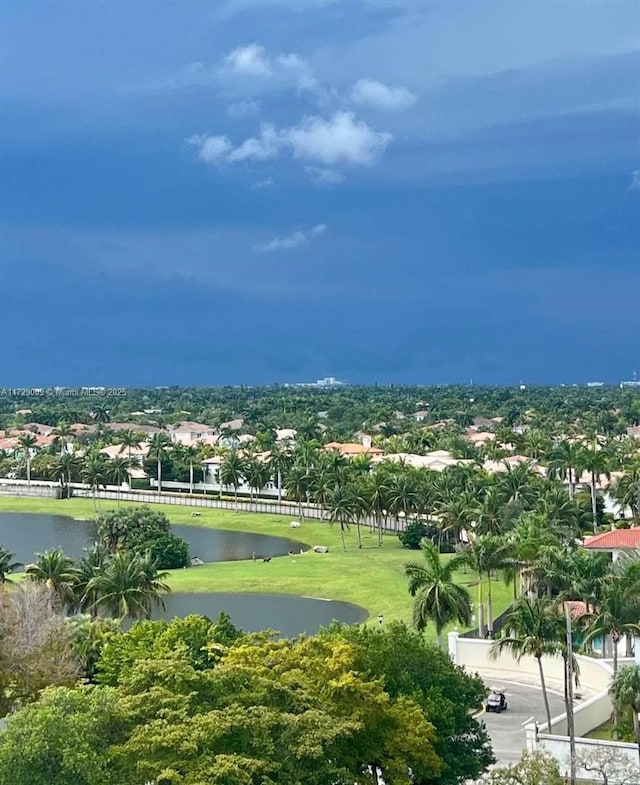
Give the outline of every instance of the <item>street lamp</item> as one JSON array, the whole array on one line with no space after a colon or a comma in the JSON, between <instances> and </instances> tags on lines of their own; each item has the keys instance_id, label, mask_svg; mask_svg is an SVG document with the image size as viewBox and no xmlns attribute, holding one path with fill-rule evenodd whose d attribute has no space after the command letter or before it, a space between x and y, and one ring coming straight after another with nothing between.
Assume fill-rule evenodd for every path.
<instances>
[{"instance_id":1,"label":"street lamp","mask_svg":"<svg viewBox=\"0 0 640 785\"><path fill-rule=\"evenodd\" d=\"M378 616L378 619L379 625L382 625L384 620L384 616L381 612Z\"/></svg>"}]
</instances>

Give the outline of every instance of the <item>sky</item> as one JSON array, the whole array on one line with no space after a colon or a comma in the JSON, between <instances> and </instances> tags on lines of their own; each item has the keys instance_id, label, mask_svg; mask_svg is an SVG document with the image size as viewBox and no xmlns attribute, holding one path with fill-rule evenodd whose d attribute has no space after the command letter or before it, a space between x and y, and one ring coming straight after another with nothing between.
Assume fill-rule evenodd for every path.
<instances>
[{"instance_id":1,"label":"sky","mask_svg":"<svg viewBox=\"0 0 640 785\"><path fill-rule=\"evenodd\" d=\"M640 4L633 0L167 0L0 0L0 306L4 327L0 367L1 386L99 385L112 386L259 384L311 381L329 375L353 383L482 384L616 382L640 370Z\"/></svg>"}]
</instances>

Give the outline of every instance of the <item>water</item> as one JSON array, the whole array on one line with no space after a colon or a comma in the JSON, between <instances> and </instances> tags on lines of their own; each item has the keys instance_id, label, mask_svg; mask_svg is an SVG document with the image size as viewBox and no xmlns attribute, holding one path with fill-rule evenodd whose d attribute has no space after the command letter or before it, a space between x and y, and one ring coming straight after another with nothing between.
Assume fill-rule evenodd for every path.
<instances>
[{"instance_id":1,"label":"water","mask_svg":"<svg viewBox=\"0 0 640 785\"><path fill-rule=\"evenodd\" d=\"M153 616L171 619L176 616L185 616L193 613L204 614L214 621L222 610L230 616L234 625L247 632L274 629L284 637L295 637L301 633L313 635L322 627L327 627L334 620L349 624L356 624L365 621L368 615L364 609L349 603L281 594L257 594L196 593L190 594L170 594L165 597L166 612L158 611Z\"/></svg>"},{"instance_id":2,"label":"water","mask_svg":"<svg viewBox=\"0 0 640 785\"><path fill-rule=\"evenodd\" d=\"M65 516L42 514L0 513L0 544L16 555L16 560L24 564L32 562L36 553L57 547L76 559L81 558L84 550L96 541L96 527L93 521L78 521ZM291 550L297 553L308 546L286 538L251 533L217 530L194 526L175 526L172 530L189 543L190 555L207 562L250 559L255 551L256 558L272 557L285 555Z\"/></svg>"}]
</instances>

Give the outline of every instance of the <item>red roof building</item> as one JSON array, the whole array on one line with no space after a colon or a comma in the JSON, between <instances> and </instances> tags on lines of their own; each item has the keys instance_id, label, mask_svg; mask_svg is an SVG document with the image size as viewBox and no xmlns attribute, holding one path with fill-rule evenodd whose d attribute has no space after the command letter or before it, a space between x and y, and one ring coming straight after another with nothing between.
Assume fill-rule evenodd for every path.
<instances>
[{"instance_id":1,"label":"red roof building","mask_svg":"<svg viewBox=\"0 0 640 785\"><path fill-rule=\"evenodd\" d=\"M627 529L617 529L592 536L585 539L582 545L587 549L612 553L614 561L622 551L640 549L640 526Z\"/></svg>"}]
</instances>

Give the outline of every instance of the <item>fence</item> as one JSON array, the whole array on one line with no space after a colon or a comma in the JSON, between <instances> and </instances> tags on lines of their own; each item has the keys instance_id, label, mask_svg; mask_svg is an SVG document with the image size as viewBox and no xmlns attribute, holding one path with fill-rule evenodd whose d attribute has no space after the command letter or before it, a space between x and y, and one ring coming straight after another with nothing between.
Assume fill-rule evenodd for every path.
<instances>
[{"instance_id":1,"label":"fence","mask_svg":"<svg viewBox=\"0 0 640 785\"><path fill-rule=\"evenodd\" d=\"M73 497L127 501L139 504L167 504L200 509L204 508L221 509L250 513L281 515L299 518L302 511L304 519L327 520L327 511L316 504L274 500L257 497L252 501L245 498L234 500L215 498L202 493L174 493L165 491L122 489L110 485L95 491L89 486L81 483L71 483L71 489ZM0 494L18 496L47 496L53 498L60 495L61 487L58 483L42 481L34 481L29 484L25 481L0 479ZM383 522L383 532L394 533L403 531L405 527L405 519L386 518ZM361 521L362 526L377 528L378 524L374 518L367 518Z\"/></svg>"}]
</instances>

